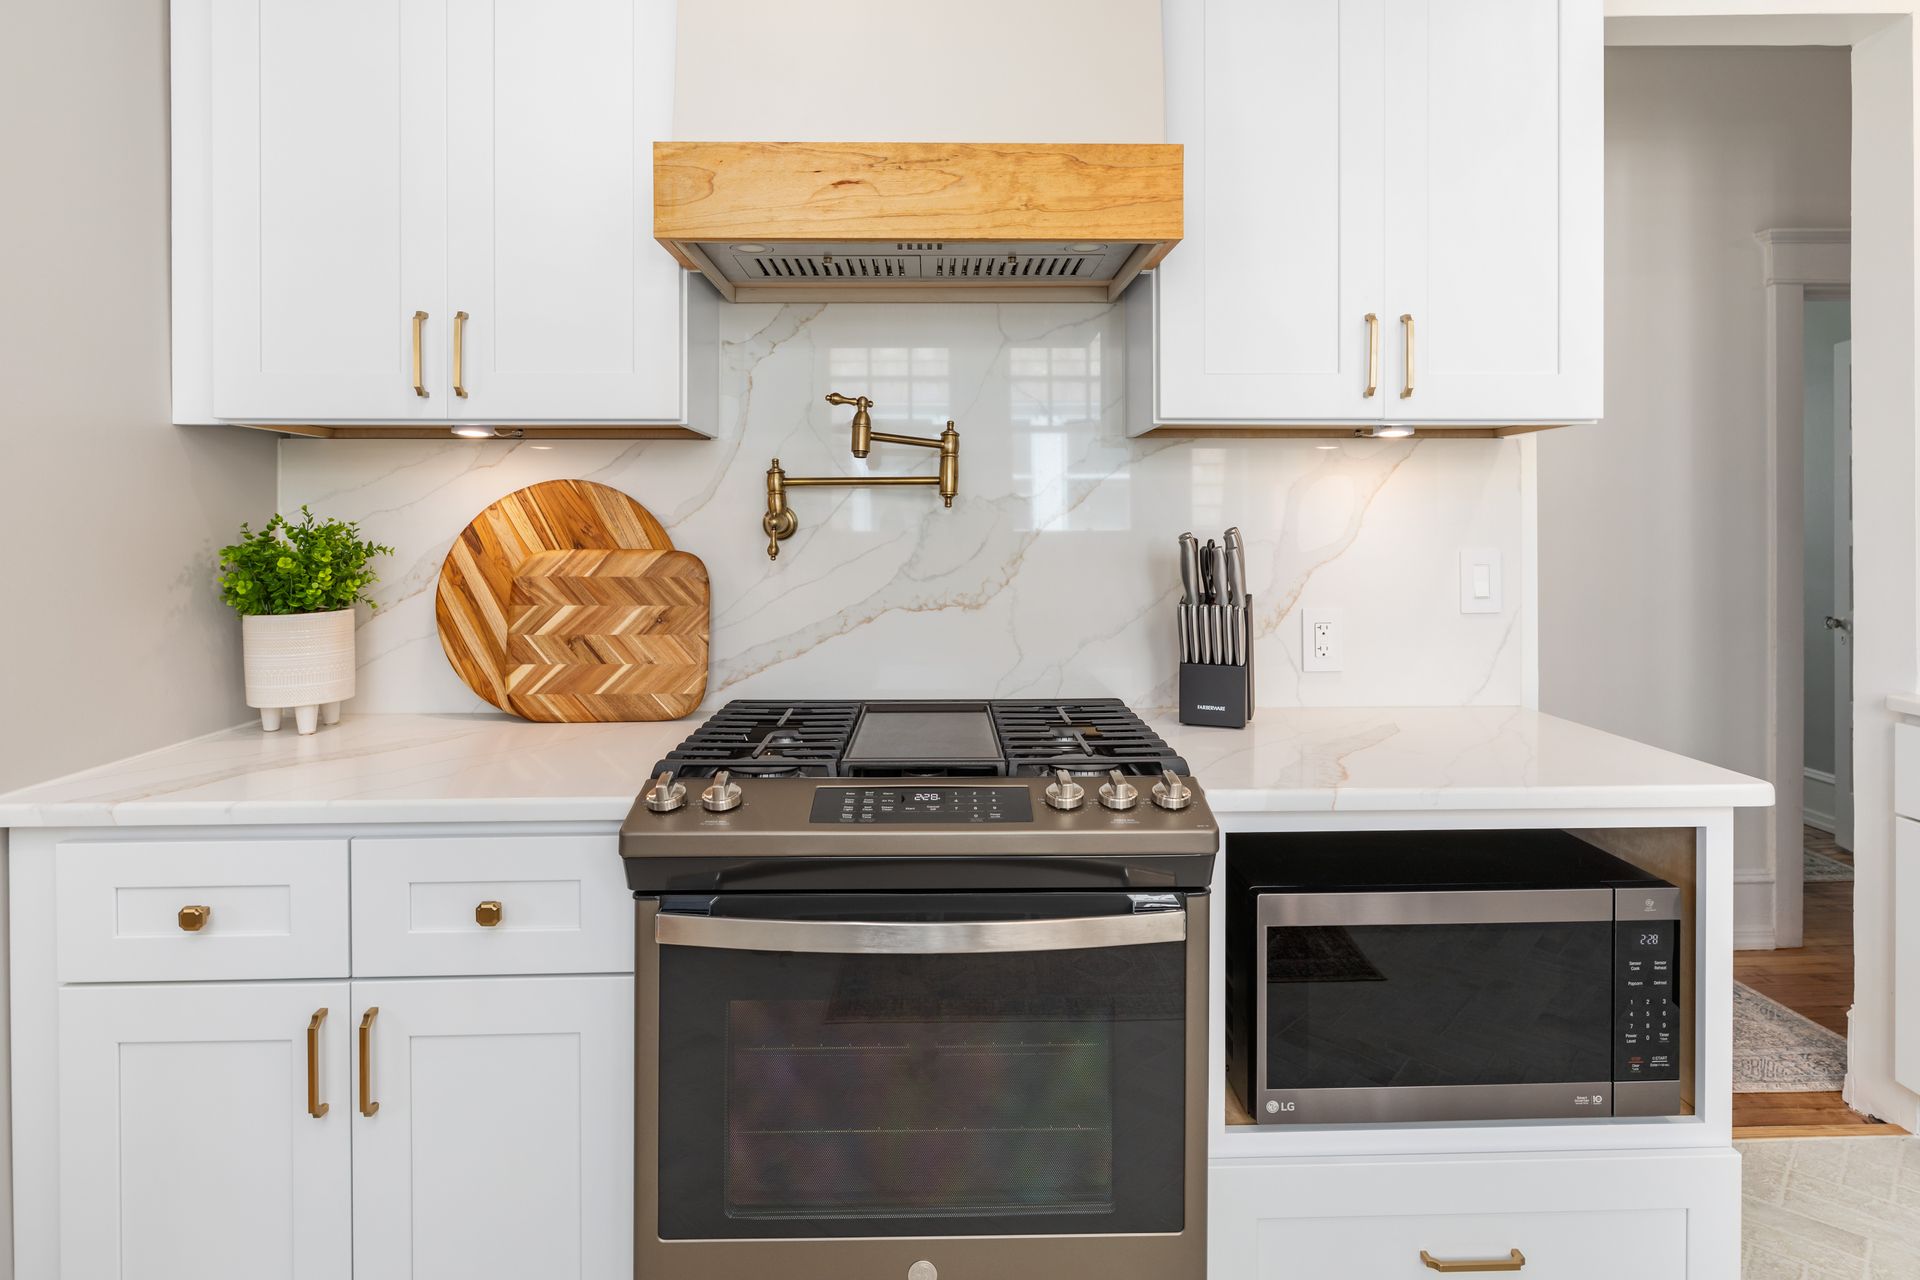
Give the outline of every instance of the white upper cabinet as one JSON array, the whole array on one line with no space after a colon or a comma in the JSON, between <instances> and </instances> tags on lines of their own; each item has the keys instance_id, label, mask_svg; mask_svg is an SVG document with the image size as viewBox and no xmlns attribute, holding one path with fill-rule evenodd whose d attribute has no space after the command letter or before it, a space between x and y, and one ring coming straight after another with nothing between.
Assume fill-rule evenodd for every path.
<instances>
[{"instance_id":1,"label":"white upper cabinet","mask_svg":"<svg viewBox=\"0 0 1920 1280\"><path fill-rule=\"evenodd\" d=\"M1161 407L1181 418L1226 422L1277 416L1340 419L1367 416L1378 402L1367 397L1368 320L1384 307L1381 252L1383 111L1380 0L1172 0L1167 9L1169 139L1185 143L1186 237L1152 279L1157 295Z\"/></svg>"},{"instance_id":2,"label":"white upper cabinet","mask_svg":"<svg viewBox=\"0 0 1920 1280\"><path fill-rule=\"evenodd\" d=\"M1151 278L1151 293L1131 295L1131 322L1151 328L1151 344L1135 336L1134 432L1170 425L1550 424L1598 418L1601 386L1601 12L1598 0L1489 0L1469 5L1416 0L1166 0L1168 139L1186 144L1187 237Z\"/></svg>"},{"instance_id":3,"label":"white upper cabinet","mask_svg":"<svg viewBox=\"0 0 1920 1280\"><path fill-rule=\"evenodd\" d=\"M1473 0L1386 0L1386 280L1394 333L1393 393L1383 407L1389 419L1547 424L1598 419L1602 405L1603 241L1602 175L1603 35L1600 5L1592 0ZM1412 328L1413 370L1407 374L1406 328Z\"/></svg>"},{"instance_id":4,"label":"white upper cabinet","mask_svg":"<svg viewBox=\"0 0 1920 1280\"><path fill-rule=\"evenodd\" d=\"M211 271L212 412L218 417L402 420L440 415L444 401L418 396L411 382L412 312L437 308L445 287L437 152L444 98L422 79L442 73L441 32L422 6L406 0L361 0L345 5L311 5L288 0L215 0L211 12ZM423 364L430 391L440 390L438 362Z\"/></svg>"},{"instance_id":5,"label":"white upper cabinet","mask_svg":"<svg viewBox=\"0 0 1920 1280\"><path fill-rule=\"evenodd\" d=\"M174 6L176 420L407 425L482 423L682 424L688 420L688 281L652 237L651 144L671 131L674 0L362 0L318 6L305 0L180 0Z\"/></svg>"},{"instance_id":6,"label":"white upper cabinet","mask_svg":"<svg viewBox=\"0 0 1920 1280\"><path fill-rule=\"evenodd\" d=\"M652 143L670 132L674 54L671 0L449 0L447 86L449 326L466 311L457 415L469 411L484 419L682 419L681 293L686 273L652 238Z\"/></svg>"}]
</instances>

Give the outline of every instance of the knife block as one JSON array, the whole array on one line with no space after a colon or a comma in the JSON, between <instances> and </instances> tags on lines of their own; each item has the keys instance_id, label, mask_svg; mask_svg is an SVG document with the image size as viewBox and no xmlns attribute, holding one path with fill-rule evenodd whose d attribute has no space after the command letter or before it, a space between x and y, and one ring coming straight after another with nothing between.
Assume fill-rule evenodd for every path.
<instances>
[{"instance_id":1,"label":"knife block","mask_svg":"<svg viewBox=\"0 0 1920 1280\"><path fill-rule=\"evenodd\" d=\"M1241 651L1247 656L1243 664L1180 663L1178 677L1179 723L1191 725L1243 729L1253 716L1255 701L1253 654L1252 597L1247 597L1242 615Z\"/></svg>"}]
</instances>

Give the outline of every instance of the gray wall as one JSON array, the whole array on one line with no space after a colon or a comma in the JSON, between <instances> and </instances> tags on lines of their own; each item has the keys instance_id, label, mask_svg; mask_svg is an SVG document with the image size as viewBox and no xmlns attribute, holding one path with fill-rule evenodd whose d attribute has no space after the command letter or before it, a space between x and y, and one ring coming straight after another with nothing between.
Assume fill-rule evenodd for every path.
<instances>
[{"instance_id":1,"label":"gray wall","mask_svg":"<svg viewBox=\"0 0 1920 1280\"><path fill-rule=\"evenodd\" d=\"M1834 612L1835 475L1834 434L1834 347L1850 337L1849 303L1839 300L1817 300L1806 303L1804 319L1804 506L1805 768L1831 775L1835 759L1835 635L1824 626L1824 619ZM1810 789L1808 799L1810 809L1815 797Z\"/></svg>"},{"instance_id":2,"label":"gray wall","mask_svg":"<svg viewBox=\"0 0 1920 1280\"><path fill-rule=\"evenodd\" d=\"M0 148L7 174L0 214L0 542L6 549L5 605L0 607L0 791L114 759L241 721L237 625L211 588L212 556L244 520L269 515L276 490L276 445L269 436L231 429L173 427L169 407L167 18L164 0L7 0L0 17Z\"/></svg>"},{"instance_id":3,"label":"gray wall","mask_svg":"<svg viewBox=\"0 0 1920 1280\"><path fill-rule=\"evenodd\" d=\"M1606 420L1597 426L1544 433L1539 437L1540 680L1542 709L1751 774L1765 772L1768 620L1764 292L1754 232L1765 228L1846 226L1849 222L1850 72L1846 48L1695 48L1609 48L1606 65ZM1765 810L1742 810L1736 830L1736 859L1746 878L1736 894L1736 928L1771 929L1771 893Z\"/></svg>"}]
</instances>

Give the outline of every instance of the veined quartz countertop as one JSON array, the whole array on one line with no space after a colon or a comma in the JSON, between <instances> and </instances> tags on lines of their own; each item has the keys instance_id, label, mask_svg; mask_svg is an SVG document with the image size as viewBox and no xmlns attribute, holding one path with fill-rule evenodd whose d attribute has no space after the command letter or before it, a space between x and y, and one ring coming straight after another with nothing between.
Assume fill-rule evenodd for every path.
<instances>
[{"instance_id":1,"label":"veined quartz countertop","mask_svg":"<svg viewBox=\"0 0 1920 1280\"><path fill-rule=\"evenodd\" d=\"M429 822L616 821L624 818L654 764L691 731L697 721L576 725L533 724L495 715L354 715L311 736L263 732L252 723L0 796L0 827ZM1262 708L1245 731L1189 727L1162 713L1146 717L1188 762L1217 812L1492 810L1765 806L1774 801L1771 784L1535 711L1512 707L1462 708Z\"/></svg>"}]
</instances>

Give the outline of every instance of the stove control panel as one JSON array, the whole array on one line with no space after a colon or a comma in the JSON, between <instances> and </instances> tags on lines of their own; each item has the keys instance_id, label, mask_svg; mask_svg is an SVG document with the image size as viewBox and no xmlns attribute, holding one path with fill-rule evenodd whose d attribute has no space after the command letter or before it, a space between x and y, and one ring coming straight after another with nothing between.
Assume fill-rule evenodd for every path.
<instances>
[{"instance_id":1,"label":"stove control panel","mask_svg":"<svg viewBox=\"0 0 1920 1280\"><path fill-rule=\"evenodd\" d=\"M998 786L892 785L865 787L821 787L814 792L809 822L850 825L979 823L990 824L1033 822L1031 795L1025 787Z\"/></svg>"}]
</instances>

